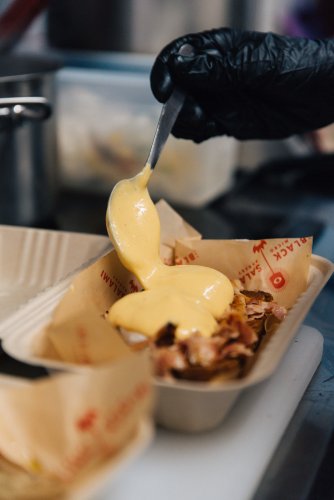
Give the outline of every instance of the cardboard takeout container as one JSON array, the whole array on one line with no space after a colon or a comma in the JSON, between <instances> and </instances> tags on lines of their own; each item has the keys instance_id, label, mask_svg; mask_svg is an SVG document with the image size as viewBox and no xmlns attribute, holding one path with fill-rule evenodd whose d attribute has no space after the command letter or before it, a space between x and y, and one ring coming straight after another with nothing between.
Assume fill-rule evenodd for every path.
<instances>
[{"instance_id":1,"label":"cardboard takeout container","mask_svg":"<svg viewBox=\"0 0 334 500\"><path fill-rule=\"evenodd\" d=\"M192 262L214 266L212 259L216 257L217 268L230 277L243 280L247 289L263 287L272 292L278 302L290 307L288 315L258 354L251 370L241 379L218 382L188 382L155 380L156 394L155 416L158 423L168 428L190 432L203 431L221 423L237 398L244 389L267 378L275 371L302 323L311 306L333 272L333 264L325 259L311 254L312 238L269 240L253 241L205 241L163 202L158 208L162 225L162 241L161 254L165 262L171 262L172 257L181 262ZM43 365L51 371L55 370L81 372L87 370L87 353L72 348L70 355L71 362L65 362L61 360L47 334L47 329L52 321L53 332L61 331L66 322L62 321L68 314L66 332L74 333L75 311L79 311L84 315L83 310L94 305L101 316L116 298L136 287L133 276L121 266L115 252L112 251L77 275L74 281L69 278L36 297L0 325L0 335L3 339L3 348L13 357L32 364ZM279 267L272 266L274 261L279 261ZM90 355L100 355L89 351ZM229 268L233 275L229 275ZM273 290L267 288L271 285Z\"/></svg>"},{"instance_id":2,"label":"cardboard takeout container","mask_svg":"<svg viewBox=\"0 0 334 500\"><path fill-rule=\"evenodd\" d=\"M242 379L225 381L221 383L177 381L173 383L155 379L156 394L155 417L157 422L165 427L189 432L200 431L212 428L221 423L237 398L243 390L269 377L276 369L319 293L325 285L333 271L333 265L324 258L312 255L308 286L258 357L251 371ZM0 325L0 334L3 338L3 347L5 351L16 359L36 365L43 365L52 372L59 370L79 372L87 370L87 366L64 362L60 360L43 358L38 352L46 348L45 343L44 329L50 321L60 299L66 294L72 279L67 279L55 287L44 292L24 306L17 312Z\"/></svg>"},{"instance_id":3,"label":"cardboard takeout container","mask_svg":"<svg viewBox=\"0 0 334 500\"><path fill-rule=\"evenodd\" d=\"M110 247L109 239L105 236L50 230L39 229L4 225L0 225L0 320L5 319L22 304L34 296L40 291L58 282L79 269L93 259L97 258L107 251Z\"/></svg>"},{"instance_id":4,"label":"cardboard takeout container","mask_svg":"<svg viewBox=\"0 0 334 500\"><path fill-rule=\"evenodd\" d=\"M148 446L153 437L153 430L150 407L151 396L147 393L140 402L132 405L119 427L117 442L101 426L102 419L110 416L131 392L133 387L133 360L126 362L126 355L132 352L119 349L115 354L113 363L87 371L81 374L65 373L42 380L28 380L0 374L0 398L2 410L0 421L0 470L2 490L0 498L50 498L63 498L67 500L81 500L93 498L112 482L124 468ZM71 280L71 276L110 250L110 240L104 236L2 225L0 229L0 320L4 321L44 290L66 279ZM151 386L150 366L147 360L138 360L136 379ZM82 421L82 432L76 433L74 423L80 421L80 416ZM86 450L79 460L73 460L79 450Z\"/></svg>"}]
</instances>

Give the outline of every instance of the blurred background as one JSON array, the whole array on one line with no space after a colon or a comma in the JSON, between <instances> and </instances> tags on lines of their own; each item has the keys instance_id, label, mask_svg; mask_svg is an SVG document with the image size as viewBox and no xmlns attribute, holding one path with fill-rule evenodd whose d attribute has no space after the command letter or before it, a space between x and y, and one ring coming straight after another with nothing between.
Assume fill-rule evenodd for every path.
<instances>
[{"instance_id":1,"label":"blurred background","mask_svg":"<svg viewBox=\"0 0 334 500\"><path fill-rule=\"evenodd\" d=\"M104 212L108 195L115 182L136 172L145 163L161 107L150 92L149 75L154 58L163 46L177 36L220 26L226 26L314 37L331 37L334 29L334 9L331 1L321 0L182 0L1 0L0 5L0 46L2 61L0 76L0 97L34 96L46 98L52 110L50 117L31 117L31 112L41 111L36 103L20 116L4 105L0 109L3 121L0 154L2 164L0 184L0 223L56 227L61 229L105 234ZM314 234L326 249L332 237L332 193L334 137L332 126L305 136L281 141L238 141L228 137L215 138L198 145L170 137L152 180L151 193L154 199L165 198L206 236L241 237L256 238L295 234Z\"/></svg>"},{"instance_id":2,"label":"blurred background","mask_svg":"<svg viewBox=\"0 0 334 500\"><path fill-rule=\"evenodd\" d=\"M140 170L146 161L161 108L152 95L149 83L150 70L155 57L162 47L176 37L187 33L225 26L310 37L332 37L334 33L334 2L329 0L12 0L0 0L0 224L21 225L87 233L106 234L105 215L108 197L115 182ZM198 145L170 137L152 177L150 191L154 199L164 198L207 238L253 238L314 236L314 253L334 261L334 132L332 125L307 135L294 137L281 141L240 141L225 137L215 138ZM283 484L286 498L328 498L328 490L333 494L332 465L334 459L333 392L322 384L313 388L295 419L280 450L276 453L256 500L280 498ZM319 329L325 337L326 355L322 364L329 373L333 373L333 279L331 279L305 322ZM308 429L313 426L317 431L313 440ZM311 443L312 452L308 453L305 443ZM331 443L322 462L330 435ZM322 393L329 395L321 404Z\"/></svg>"}]
</instances>

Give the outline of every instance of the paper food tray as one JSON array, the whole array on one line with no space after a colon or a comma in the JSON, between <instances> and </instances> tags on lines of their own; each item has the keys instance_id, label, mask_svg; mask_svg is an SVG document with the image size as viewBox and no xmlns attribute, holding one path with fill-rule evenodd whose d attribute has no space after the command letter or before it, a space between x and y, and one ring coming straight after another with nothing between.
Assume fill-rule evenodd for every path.
<instances>
[{"instance_id":1,"label":"paper food tray","mask_svg":"<svg viewBox=\"0 0 334 500\"><path fill-rule=\"evenodd\" d=\"M154 427L151 419L144 415L138 422L134 434L118 452L101 463L97 464L93 467L68 484L61 496L62 500L91 500L104 493L105 490L109 488L114 481L130 464L134 460L148 447L152 440L154 435ZM24 379L0 374L0 391L6 387L18 387L24 385L28 386L34 382Z\"/></svg>"},{"instance_id":2,"label":"paper food tray","mask_svg":"<svg viewBox=\"0 0 334 500\"><path fill-rule=\"evenodd\" d=\"M313 254L311 262L308 288L300 297L270 340L260 353L257 360L252 369L244 378L225 382L217 384L205 382L178 382L172 383L157 380L155 384L157 389L156 414L156 421L166 427L179 430L191 432L200 431L214 427L224 420L225 416L242 390L267 378L274 372L318 295L327 282L333 271L333 264L329 261ZM71 281L70 276L57 285L40 294L7 319L0 324L0 335L3 339L3 349L14 358L32 364L43 365L49 370L64 370L77 371L86 370L87 367L56 361L44 359L36 355L36 350L42 339L42 328L50 321L52 313L57 304L68 288Z\"/></svg>"},{"instance_id":3,"label":"paper food tray","mask_svg":"<svg viewBox=\"0 0 334 500\"><path fill-rule=\"evenodd\" d=\"M110 248L110 240L104 236L48 230L0 225L0 320L5 319L22 304L42 290L57 283L71 273L77 271L92 259L100 257Z\"/></svg>"},{"instance_id":4,"label":"paper food tray","mask_svg":"<svg viewBox=\"0 0 334 500\"><path fill-rule=\"evenodd\" d=\"M65 495L61 497L64 500L90 500L97 497L97 495L102 494L105 489L110 487L114 481L130 464L134 460L147 448L152 441L154 433L153 425L150 419L144 418L139 421L137 432L121 451L101 465L88 473L78 481L74 482L68 489ZM18 386L29 383L25 379L4 375L0 375L0 392L2 387L9 386Z\"/></svg>"}]
</instances>

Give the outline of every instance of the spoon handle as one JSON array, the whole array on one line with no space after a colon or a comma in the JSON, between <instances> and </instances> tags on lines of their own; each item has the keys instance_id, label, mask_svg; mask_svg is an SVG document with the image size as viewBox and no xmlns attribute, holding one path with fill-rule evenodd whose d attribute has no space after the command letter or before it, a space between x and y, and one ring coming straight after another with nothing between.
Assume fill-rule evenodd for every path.
<instances>
[{"instance_id":1,"label":"spoon handle","mask_svg":"<svg viewBox=\"0 0 334 500\"><path fill-rule=\"evenodd\" d=\"M153 170L158 160L162 150L166 142L181 109L186 95L179 88L175 88L171 95L162 108L153 140L147 161L151 168ZM179 53L181 55L193 55L194 51L192 45L186 44L180 48Z\"/></svg>"}]
</instances>

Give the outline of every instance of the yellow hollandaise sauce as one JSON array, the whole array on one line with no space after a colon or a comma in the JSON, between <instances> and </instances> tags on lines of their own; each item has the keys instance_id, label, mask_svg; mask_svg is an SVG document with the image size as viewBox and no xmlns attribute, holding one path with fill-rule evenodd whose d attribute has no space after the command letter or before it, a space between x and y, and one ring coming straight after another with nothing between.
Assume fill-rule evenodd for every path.
<instances>
[{"instance_id":1,"label":"yellow hollandaise sauce","mask_svg":"<svg viewBox=\"0 0 334 500\"><path fill-rule=\"evenodd\" d=\"M220 272L211 268L195 265L183 265L169 266L164 264L160 257L160 220L155 206L150 197L147 187L152 171L148 163L134 178L123 180L117 183L111 193L108 204L106 218L107 231L122 264L137 277L145 290L129 294L114 303L108 313L107 318L114 326L121 327L130 332L138 332L153 339L169 322L175 326L175 335L177 339L185 338L197 332L206 337L210 336L217 330L217 321L232 302L234 293L230 280Z\"/></svg>"}]
</instances>

